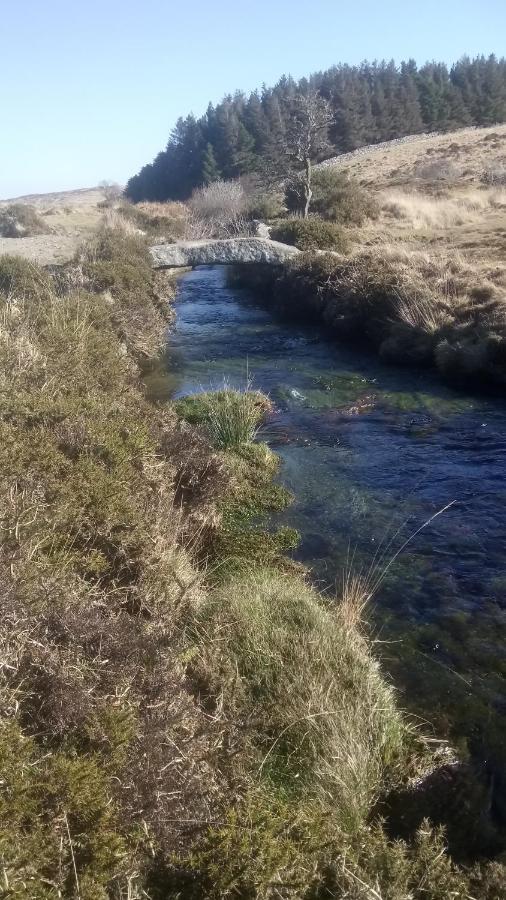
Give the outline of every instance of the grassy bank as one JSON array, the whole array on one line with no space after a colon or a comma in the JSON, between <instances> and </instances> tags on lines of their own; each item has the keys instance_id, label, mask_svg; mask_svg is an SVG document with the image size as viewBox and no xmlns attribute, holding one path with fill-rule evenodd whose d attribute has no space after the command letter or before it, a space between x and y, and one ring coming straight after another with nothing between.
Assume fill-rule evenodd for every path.
<instances>
[{"instance_id":1,"label":"grassy bank","mask_svg":"<svg viewBox=\"0 0 506 900\"><path fill-rule=\"evenodd\" d=\"M396 364L433 367L447 382L501 388L506 384L506 304L504 290L504 271L491 267L486 273L458 256L446 260L424 252L384 246L356 251L348 258L327 254L304 253L281 269L261 269L251 275L246 269L237 275L247 285L264 293L269 302L289 318L305 318L320 323L329 334L340 340L366 342L377 351L384 361Z\"/></svg>"},{"instance_id":2,"label":"grassy bank","mask_svg":"<svg viewBox=\"0 0 506 900\"><path fill-rule=\"evenodd\" d=\"M379 801L434 764L398 709L394 692L382 677L360 623L360 601L325 602L283 558L282 551L297 536L268 530L267 513L289 499L272 481L277 459L254 438L267 403L261 396L227 391L161 406L146 400L141 372L162 346L172 285L155 282L144 241L119 222L100 230L67 268L54 277L18 258L0 258L0 335L2 550L0 565L4 603L0 697L0 861L1 894L5 897L48 900L130 900L195 897L438 898L471 896L480 872L466 873L451 862L438 831L416 823L406 842L393 840L379 818ZM494 897L495 870L485 867L479 896Z\"/></svg>"}]
</instances>

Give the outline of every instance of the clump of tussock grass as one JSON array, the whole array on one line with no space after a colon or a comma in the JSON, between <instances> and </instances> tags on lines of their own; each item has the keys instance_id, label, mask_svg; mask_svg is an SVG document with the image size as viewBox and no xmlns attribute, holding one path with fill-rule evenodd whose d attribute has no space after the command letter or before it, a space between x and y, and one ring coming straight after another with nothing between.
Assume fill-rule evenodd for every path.
<instances>
[{"instance_id":1,"label":"clump of tussock grass","mask_svg":"<svg viewBox=\"0 0 506 900\"><path fill-rule=\"evenodd\" d=\"M418 898L466 897L467 879L446 856L443 835L426 822L410 843L388 840L380 822L369 821L375 802L385 786L403 777L404 758L412 738L396 706L394 691L383 680L357 623L364 603L363 582L347 580L347 606L326 603L300 577L271 570L257 570L254 577L236 576L205 601L196 617L189 673L201 703L229 727L227 748L238 783L247 783L242 799L204 836L184 863L201 879L210 897L241 895L267 899L275 896L280 885L286 898L328 896Z\"/></svg>"},{"instance_id":2,"label":"clump of tussock grass","mask_svg":"<svg viewBox=\"0 0 506 900\"><path fill-rule=\"evenodd\" d=\"M234 450L251 444L255 438L262 420L271 406L267 397L259 392L250 390L248 385L244 391L226 385L221 390L196 394L179 400L177 404L178 413L190 423L203 425L214 447L220 450Z\"/></svg>"},{"instance_id":3,"label":"clump of tussock grass","mask_svg":"<svg viewBox=\"0 0 506 900\"><path fill-rule=\"evenodd\" d=\"M221 391L203 392L182 398L176 402L176 410L186 421L203 427L214 448L218 450L228 479L228 488L219 507L220 525L206 545L206 556L210 569L210 580L221 583L233 573L242 572L253 566L280 563L283 553L296 547L299 541L299 534L295 529L284 527L274 530L269 528L266 520L270 513L285 508L292 499L288 491L272 481L280 461L264 443L254 442L263 419L271 407L269 399L260 392L249 390L233 390L225 386Z\"/></svg>"},{"instance_id":4,"label":"clump of tussock grass","mask_svg":"<svg viewBox=\"0 0 506 900\"><path fill-rule=\"evenodd\" d=\"M118 231L126 236L139 235L139 228L127 217L123 213L122 209L110 208L104 212L102 219L102 224L104 229Z\"/></svg>"},{"instance_id":5,"label":"clump of tussock grass","mask_svg":"<svg viewBox=\"0 0 506 900\"><path fill-rule=\"evenodd\" d=\"M213 594L197 618L198 647L203 672L220 673L220 703L226 717L236 722L240 741L240 723L254 714L256 721L255 753L260 776L281 791L317 798L330 797L342 829L353 832L365 818L387 772L394 780L403 745L405 726L395 706L393 690L386 684L357 629L342 628L339 610L320 600L312 589L299 578L274 571L259 571L254 578L238 577Z\"/></svg>"},{"instance_id":6,"label":"clump of tussock grass","mask_svg":"<svg viewBox=\"0 0 506 900\"><path fill-rule=\"evenodd\" d=\"M10 255L1 255L0 260L0 292L7 301L26 300L35 301L48 295L52 290L51 279L43 269L20 256Z\"/></svg>"},{"instance_id":7,"label":"clump of tussock grass","mask_svg":"<svg viewBox=\"0 0 506 900\"><path fill-rule=\"evenodd\" d=\"M287 314L304 316L323 323L337 337L366 340L374 346L385 360L398 363L436 366L443 376L451 380L474 380L482 384L503 384L506 380L505 350L506 340L506 296L499 271L484 273L458 255L448 258L386 245L377 245L344 259L324 255L302 254L280 272L270 274L273 301Z\"/></svg>"},{"instance_id":8,"label":"clump of tussock grass","mask_svg":"<svg viewBox=\"0 0 506 900\"><path fill-rule=\"evenodd\" d=\"M169 201L164 203L158 202L143 202L135 205L124 201L118 209L122 217L131 223L134 229L140 230L149 237L151 241L161 240L170 242L190 236L190 220L191 216L189 208L182 203Z\"/></svg>"}]
</instances>

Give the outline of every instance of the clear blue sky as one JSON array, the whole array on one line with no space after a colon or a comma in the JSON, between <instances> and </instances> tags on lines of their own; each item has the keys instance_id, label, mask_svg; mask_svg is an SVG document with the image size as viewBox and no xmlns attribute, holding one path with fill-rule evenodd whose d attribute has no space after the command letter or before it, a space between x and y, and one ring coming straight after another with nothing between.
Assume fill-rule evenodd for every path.
<instances>
[{"instance_id":1,"label":"clear blue sky","mask_svg":"<svg viewBox=\"0 0 506 900\"><path fill-rule=\"evenodd\" d=\"M273 83L284 73L299 77L339 62L358 63L364 59L415 58L420 64L428 59L453 61L464 54L506 54L506 0L258 0L177 0L3 0L0 19L1 55L0 98L0 198L93 185L106 178L123 183L164 146L177 116L204 112L209 101L218 102L224 93Z\"/></svg>"}]
</instances>

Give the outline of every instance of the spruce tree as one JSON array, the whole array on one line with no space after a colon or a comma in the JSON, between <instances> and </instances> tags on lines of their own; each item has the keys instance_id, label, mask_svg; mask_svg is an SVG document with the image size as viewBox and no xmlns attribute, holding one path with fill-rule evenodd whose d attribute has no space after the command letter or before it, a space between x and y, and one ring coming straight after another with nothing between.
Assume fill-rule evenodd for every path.
<instances>
[{"instance_id":1,"label":"spruce tree","mask_svg":"<svg viewBox=\"0 0 506 900\"><path fill-rule=\"evenodd\" d=\"M208 185L221 179L221 174L216 161L212 144L208 141L202 159L202 180L203 184Z\"/></svg>"}]
</instances>

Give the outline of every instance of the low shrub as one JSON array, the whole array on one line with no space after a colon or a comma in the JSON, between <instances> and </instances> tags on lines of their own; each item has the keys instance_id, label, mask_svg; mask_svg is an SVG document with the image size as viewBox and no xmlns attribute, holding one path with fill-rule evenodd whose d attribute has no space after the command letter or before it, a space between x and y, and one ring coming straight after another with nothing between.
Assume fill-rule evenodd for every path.
<instances>
[{"instance_id":1,"label":"low shrub","mask_svg":"<svg viewBox=\"0 0 506 900\"><path fill-rule=\"evenodd\" d=\"M327 221L331 221L344 225L361 225L366 218L373 218L377 216L379 211L374 199L358 182L354 180L345 172L333 170L332 167L314 170L312 181L313 197L311 203L311 211ZM296 177L287 186L285 197L286 206L292 212L301 213L304 208L304 193L302 181Z\"/></svg>"},{"instance_id":2,"label":"low shrub","mask_svg":"<svg viewBox=\"0 0 506 900\"><path fill-rule=\"evenodd\" d=\"M229 812L220 826L211 829L205 840L188 859L189 867L198 886L193 897L204 896L217 900L229 895L260 900L270 900L276 895L291 900L381 900L449 900L467 900L471 897L485 897L489 900L502 900L502 893L478 893L486 878L485 873L479 873L471 896L467 876L456 867L446 853L443 833L425 822L412 842L389 841L381 827L376 824L362 829L354 840L338 830L331 814L315 803L295 804L268 793L258 792ZM504 869L500 866L497 875L488 878L493 891L500 889ZM282 885L282 894L276 889Z\"/></svg>"},{"instance_id":3,"label":"low shrub","mask_svg":"<svg viewBox=\"0 0 506 900\"><path fill-rule=\"evenodd\" d=\"M268 221L279 218L285 212L285 208L282 195L274 190L270 192L255 192L249 197L247 209L248 215L251 218L263 221Z\"/></svg>"},{"instance_id":4,"label":"low shrub","mask_svg":"<svg viewBox=\"0 0 506 900\"><path fill-rule=\"evenodd\" d=\"M51 230L38 213L35 208L29 205L21 203L16 203L0 209L0 235L4 237L13 238L17 238L49 233Z\"/></svg>"},{"instance_id":5,"label":"low shrub","mask_svg":"<svg viewBox=\"0 0 506 900\"><path fill-rule=\"evenodd\" d=\"M110 293L114 301L114 318L121 339L137 359L152 357L162 346L164 335L164 324L167 320L169 310L165 301L159 299L155 290L155 278L147 243L141 235L133 234L126 228L108 227L106 223L79 253L76 260L83 272L85 283L93 291Z\"/></svg>"},{"instance_id":6,"label":"low shrub","mask_svg":"<svg viewBox=\"0 0 506 900\"><path fill-rule=\"evenodd\" d=\"M315 218L299 219L294 218L279 223L271 228L271 239L292 245L303 251L320 250L333 250L340 253L345 253L348 246L346 238L341 228L333 223L323 221Z\"/></svg>"},{"instance_id":7,"label":"low shrub","mask_svg":"<svg viewBox=\"0 0 506 900\"><path fill-rule=\"evenodd\" d=\"M42 297L46 297L51 293L52 287L50 278L43 269L20 256L8 255L1 255L0 260L0 293L4 298L36 300Z\"/></svg>"},{"instance_id":8,"label":"low shrub","mask_svg":"<svg viewBox=\"0 0 506 900\"><path fill-rule=\"evenodd\" d=\"M201 228L205 231L207 226L208 233L202 236L226 237L249 232L248 215L248 196L240 181L229 181L219 180L194 190L188 204L194 216L201 224ZM194 228L198 227L194 222Z\"/></svg>"},{"instance_id":9,"label":"low shrub","mask_svg":"<svg viewBox=\"0 0 506 900\"><path fill-rule=\"evenodd\" d=\"M413 174L419 180L428 186L426 187L456 184L462 177L461 173L452 160L444 158L435 159L428 163L420 163L415 166Z\"/></svg>"}]
</instances>

